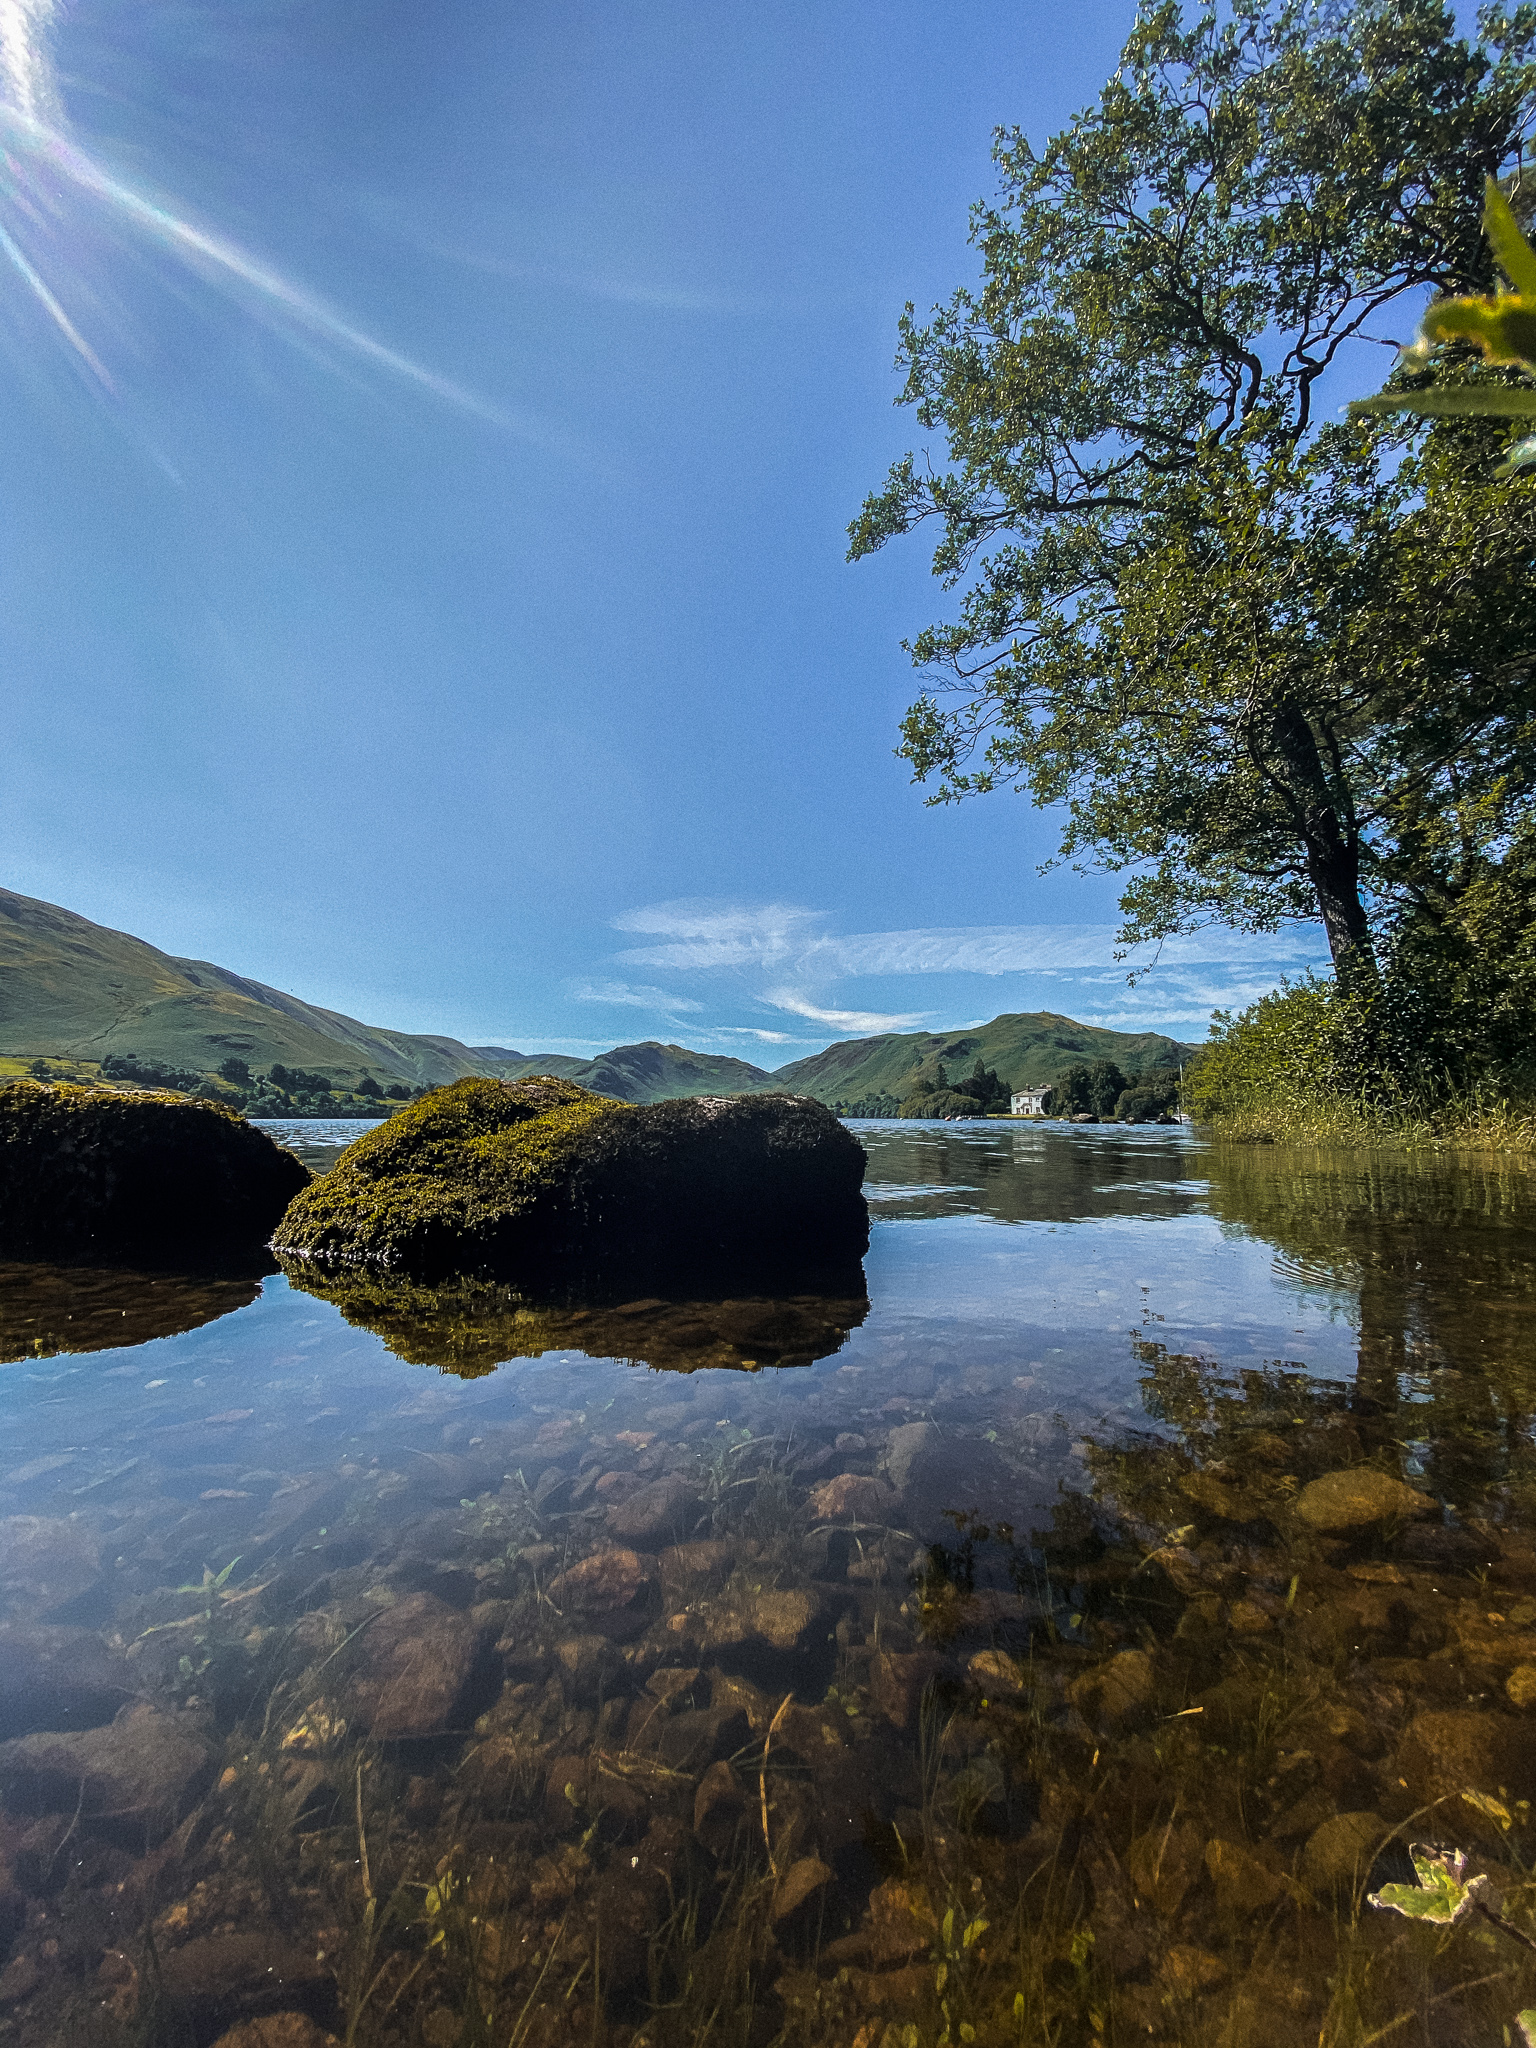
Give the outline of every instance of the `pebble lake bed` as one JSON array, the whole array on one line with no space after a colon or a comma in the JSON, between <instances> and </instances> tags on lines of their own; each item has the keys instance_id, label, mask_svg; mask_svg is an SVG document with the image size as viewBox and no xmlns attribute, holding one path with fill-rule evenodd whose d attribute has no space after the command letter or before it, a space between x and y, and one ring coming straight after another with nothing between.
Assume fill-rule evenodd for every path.
<instances>
[{"instance_id":1,"label":"pebble lake bed","mask_svg":"<svg viewBox=\"0 0 1536 2048\"><path fill-rule=\"evenodd\" d=\"M872 1232L861 1293L528 1304L504 1287L305 1289L260 1260L198 1275L0 1265L0 2042L314 2048L320 2043L905 2048L965 2042L1502 2043L1536 1996L1536 1955L1484 1913L1426 1925L1367 1903L1383 1884L1413 1882L1410 1842L1464 1850L1507 1926L1536 1935L1536 1355L1530 1178L1508 1163L1220 1146L1185 1128L864 1122ZM267 1126L321 1170L363 1126Z\"/></svg>"}]
</instances>

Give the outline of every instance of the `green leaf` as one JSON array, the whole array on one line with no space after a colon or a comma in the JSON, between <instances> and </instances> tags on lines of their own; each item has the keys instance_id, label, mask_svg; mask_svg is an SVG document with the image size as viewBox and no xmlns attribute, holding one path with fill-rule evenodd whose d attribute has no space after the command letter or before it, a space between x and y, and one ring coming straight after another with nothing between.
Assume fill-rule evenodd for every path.
<instances>
[{"instance_id":1,"label":"green leaf","mask_svg":"<svg viewBox=\"0 0 1536 2048\"><path fill-rule=\"evenodd\" d=\"M1430 388L1416 393L1384 394L1351 403L1348 409L1350 418L1406 413L1430 417L1536 417L1536 389L1473 385Z\"/></svg>"},{"instance_id":2,"label":"green leaf","mask_svg":"<svg viewBox=\"0 0 1536 2048\"><path fill-rule=\"evenodd\" d=\"M1506 197L1495 180L1490 177L1485 184L1484 228L1495 257L1517 294L1536 299L1536 253L1522 232Z\"/></svg>"},{"instance_id":3,"label":"green leaf","mask_svg":"<svg viewBox=\"0 0 1536 2048\"><path fill-rule=\"evenodd\" d=\"M1418 1880L1418 1885L1390 1884L1368 1897L1368 1903L1377 1908L1399 1912L1410 1919L1446 1926L1456 1925L1473 1911L1481 1894L1490 1887L1486 1875L1464 1879L1466 1859L1462 1852L1433 1851L1418 1845L1410 1845L1410 1854Z\"/></svg>"},{"instance_id":4,"label":"green leaf","mask_svg":"<svg viewBox=\"0 0 1536 2048\"><path fill-rule=\"evenodd\" d=\"M1516 2016L1516 2024L1521 2032L1526 2048L1536 2048L1536 2008L1528 2008L1520 2011Z\"/></svg>"}]
</instances>

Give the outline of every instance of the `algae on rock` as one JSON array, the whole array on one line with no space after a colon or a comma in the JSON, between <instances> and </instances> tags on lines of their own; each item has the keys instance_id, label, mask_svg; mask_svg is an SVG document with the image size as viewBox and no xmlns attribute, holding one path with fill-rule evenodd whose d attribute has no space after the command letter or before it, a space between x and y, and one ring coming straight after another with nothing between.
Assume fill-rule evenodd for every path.
<instances>
[{"instance_id":1,"label":"algae on rock","mask_svg":"<svg viewBox=\"0 0 1536 2048\"><path fill-rule=\"evenodd\" d=\"M302 1191L282 1219L273 1246L286 1259L328 1266L373 1266L430 1278L455 1272L506 1273L533 1262L654 1260L676 1268L750 1256L812 1264L844 1261L867 1246L867 1212L861 1192L864 1151L829 1110L803 1097L689 1098L638 1107L609 1100L555 1078L535 1077L513 1083L473 1077L429 1094L350 1146L334 1169Z\"/></svg>"}]
</instances>

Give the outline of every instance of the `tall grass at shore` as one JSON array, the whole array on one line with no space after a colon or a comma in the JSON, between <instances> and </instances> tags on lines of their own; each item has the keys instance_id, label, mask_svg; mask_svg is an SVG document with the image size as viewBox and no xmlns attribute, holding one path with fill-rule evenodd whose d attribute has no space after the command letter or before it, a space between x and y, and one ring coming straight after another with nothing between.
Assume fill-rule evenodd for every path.
<instances>
[{"instance_id":1,"label":"tall grass at shore","mask_svg":"<svg viewBox=\"0 0 1536 2048\"><path fill-rule=\"evenodd\" d=\"M1217 1013L1209 1042L1186 1073L1180 1100L1192 1119L1239 1143L1314 1143L1467 1150L1536 1157L1536 1092L1501 1077L1458 1075L1405 1052L1376 1026L1368 1005L1346 999L1331 982L1310 978L1283 986L1239 1014Z\"/></svg>"}]
</instances>

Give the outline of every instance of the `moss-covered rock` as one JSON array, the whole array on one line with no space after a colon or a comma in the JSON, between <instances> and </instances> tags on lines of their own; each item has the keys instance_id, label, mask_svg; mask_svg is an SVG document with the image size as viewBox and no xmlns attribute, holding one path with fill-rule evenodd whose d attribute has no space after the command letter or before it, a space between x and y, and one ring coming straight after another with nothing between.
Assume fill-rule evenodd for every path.
<instances>
[{"instance_id":1,"label":"moss-covered rock","mask_svg":"<svg viewBox=\"0 0 1536 2048\"><path fill-rule=\"evenodd\" d=\"M863 1150L826 1107L801 1097L693 1098L641 1106L620 1103L552 1078L536 1077L511 1083L473 1077L427 1095L348 1148L334 1169L300 1192L283 1218L273 1243L280 1256L328 1267L369 1266L429 1279L451 1273L527 1274L567 1263L706 1267L713 1260L794 1260L803 1265L843 1262L867 1246Z\"/></svg>"},{"instance_id":2,"label":"moss-covered rock","mask_svg":"<svg viewBox=\"0 0 1536 2048\"><path fill-rule=\"evenodd\" d=\"M18 1082L0 1089L0 1253L53 1259L126 1258L162 1264L231 1246L263 1242L310 1175L298 1159L231 1110L217 1104L156 1092L122 1093L96 1088Z\"/></svg>"}]
</instances>

